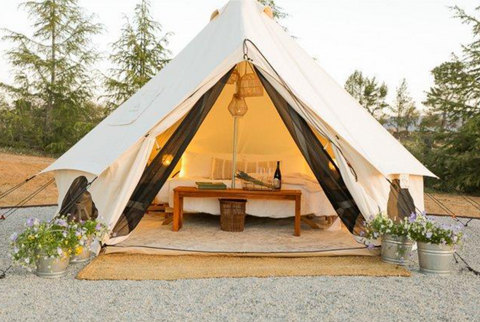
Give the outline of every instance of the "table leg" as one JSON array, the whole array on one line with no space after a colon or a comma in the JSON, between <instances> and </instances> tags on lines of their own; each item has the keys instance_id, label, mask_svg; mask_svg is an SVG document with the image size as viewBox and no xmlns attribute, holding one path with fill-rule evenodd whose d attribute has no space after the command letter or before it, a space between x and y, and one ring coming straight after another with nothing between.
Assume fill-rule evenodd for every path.
<instances>
[{"instance_id":1,"label":"table leg","mask_svg":"<svg viewBox=\"0 0 480 322\"><path fill-rule=\"evenodd\" d=\"M180 227L180 219L181 213L180 215L181 209L179 193L180 192L174 191L174 196L173 215L173 226L172 230L175 231L179 231Z\"/></svg>"},{"instance_id":2,"label":"table leg","mask_svg":"<svg viewBox=\"0 0 480 322\"><path fill-rule=\"evenodd\" d=\"M300 236L301 232L301 196L297 196L295 200L295 222L294 235L296 236Z\"/></svg>"},{"instance_id":3,"label":"table leg","mask_svg":"<svg viewBox=\"0 0 480 322\"><path fill-rule=\"evenodd\" d=\"M181 197L179 199L179 209L180 207L179 214L179 227L180 229L183 228L184 216L184 199L185 198Z\"/></svg>"}]
</instances>

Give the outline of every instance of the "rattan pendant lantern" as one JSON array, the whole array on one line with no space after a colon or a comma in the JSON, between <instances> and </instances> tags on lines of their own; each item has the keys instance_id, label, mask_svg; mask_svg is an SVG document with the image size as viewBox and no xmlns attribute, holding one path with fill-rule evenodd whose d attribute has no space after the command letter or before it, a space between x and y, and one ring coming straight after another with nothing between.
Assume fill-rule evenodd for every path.
<instances>
[{"instance_id":1,"label":"rattan pendant lantern","mask_svg":"<svg viewBox=\"0 0 480 322\"><path fill-rule=\"evenodd\" d=\"M250 64L246 62L245 73L240 79L238 90L238 94L242 97L258 97L263 96L263 87L261 82L257 75L252 71L247 73L247 67Z\"/></svg>"},{"instance_id":2,"label":"rattan pendant lantern","mask_svg":"<svg viewBox=\"0 0 480 322\"><path fill-rule=\"evenodd\" d=\"M227 79L227 84L233 84L239 81L240 77L240 74L236 68L232 71L232 72L228 80Z\"/></svg>"},{"instance_id":3,"label":"rattan pendant lantern","mask_svg":"<svg viewBox=\"0 0 480 322\"><path fill-rule=\"evenodd\" d=\"M245 98L238 95L239 94L234 94L230 103L228 106L229 111L233 117L240 117L244 116L247 112L248 111L248 107L246 103Z\"/></svg>"}]
</instances>

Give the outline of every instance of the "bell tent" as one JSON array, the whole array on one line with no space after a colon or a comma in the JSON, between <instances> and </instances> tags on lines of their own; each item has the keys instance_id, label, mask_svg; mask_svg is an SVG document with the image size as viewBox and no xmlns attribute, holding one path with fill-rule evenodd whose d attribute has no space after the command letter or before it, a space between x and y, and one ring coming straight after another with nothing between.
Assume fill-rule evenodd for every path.
<instances>
[{"instance_id":1,"label":"bell tent","mask_svg":"<svg viewBox=\"0 0 480 322\"><path fill-rule=\"evenodd\" d=\"M360 235L365 221L380 211L392 211L392 192L404 207L423 210L423 176L435 176L415 158L354 99L340 86L273 20L270 8L261 6L256 0L231 0L222 8L214 12L208 25L157 75L134 95L120 106L74 146L43 172L54 172L59 194L58 203L64 207L87 189L101 220L105 222L113 233L104 241L112 246L128 238L166 183L173 178L230 179L232 167L256 173L263 162L268 166L273 160L282 160L283 172L309 175L321 189L322 201L311 205L334 213L354 236ZM232 160L234 124L237 129L235 139L238 157L234 166ZM400 177L409 184L394 191ZM269 213L266 203L260 212ZM410 198L404 202L398 198L406 195ZM168 203L170 190L163 201Z\"/></svg>"}]
</instances>

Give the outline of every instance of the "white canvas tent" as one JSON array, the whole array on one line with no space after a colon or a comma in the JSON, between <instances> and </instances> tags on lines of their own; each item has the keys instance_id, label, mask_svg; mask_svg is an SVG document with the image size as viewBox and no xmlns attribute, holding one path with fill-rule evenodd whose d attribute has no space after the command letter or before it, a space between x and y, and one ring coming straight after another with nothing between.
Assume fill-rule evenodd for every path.
<instances>
[{"instance_id":1,"label":"white canvas tent","mask_svg":"<svg viewBox=\"0 0 480 322\"><path fill-rule=\"evenodd\" d=\"M197 101L233 68L248 58L257 71L308 124L324 144L336 162L341 175L356 204L365 218L387 208L390 185L388 181L402 174L409 175L409 190L417 207L423 211L423 176L435 176L419 162L314 61L268 14L267 10L254 0L231 0L214 15L206 27L154 78L110 115L66 153L44 171L54 172L59 193L58 200L60 205L72 183L78 176L84 176L90 181L97 178L89 189L102 220L111 228L116 225L158 144L165 140L191 110ZM270 112L257 110L249 115L241 127L239 144L240 152L259 153L268 149L290 149L297 151L286 130L278 130L279 135L272 135L273 128L280 120L263 113L276 112L273 107ZM231 137L222 133L231 133L231 129L222 124L231 124L231 116L227 113L223 116L220 108L232 94L232 89L226 85L205 123L211 122L212 126L200 128L189 148L226 153L231 151ZM248 102L250 110L255 111L255 107L273 105L266 95ZM112 245L124 240L127 236L109 238L107 242ZM261 145L257 139L259 135L268 137L270 143ZM263 120L269 124L264 128L259 120ZM222 117L230 118L222 121Z\"/></svg>"}]
</instances>

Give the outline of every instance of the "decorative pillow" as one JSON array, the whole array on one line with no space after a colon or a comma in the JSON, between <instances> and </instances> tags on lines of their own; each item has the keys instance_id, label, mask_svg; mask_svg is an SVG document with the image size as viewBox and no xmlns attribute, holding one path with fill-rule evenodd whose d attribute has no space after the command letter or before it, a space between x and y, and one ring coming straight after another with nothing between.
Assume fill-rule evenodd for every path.
<instances>
[{"instance_id":1,"label":"decorative pillow","mask_svg":"<svg viewBox=\"0 0 480 322\"><path fill-rule=\"evenodd\" d=\"M182 161L180 173L179 177L190 177L208 178L210 177L210 173L212 166L212 159L211 155L188 152L185 152L182 157Z\"/></svg>"},{"instance_id":2,"label":"decorative pillow","mask_svg":"<svg viewBox=\"0 0 480 322\"><path fill-rule=\"evenodd\" d=\"M216 180L218 180L231 179L232 173L232 168L233 162L232 160L228 160L217 158L212 158L211 179ZM242 161L237 161L237 165L236 170L239 171L245 171L246 162Z\"/></svg>"}]
</instances>

